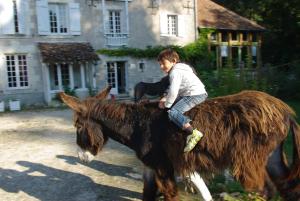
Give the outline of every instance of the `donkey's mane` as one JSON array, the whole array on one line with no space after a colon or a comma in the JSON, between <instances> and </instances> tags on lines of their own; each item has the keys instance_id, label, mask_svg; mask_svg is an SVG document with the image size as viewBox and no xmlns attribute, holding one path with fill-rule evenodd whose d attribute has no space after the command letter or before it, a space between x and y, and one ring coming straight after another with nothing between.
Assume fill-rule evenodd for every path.
<instances>
[{"instance_id":1,"label":"donkey's mane","mask_svg":"<svg viewBox=\"0 0 300 201\"><path fill-rule=\"evenodd\" d=\"M109 100L98 100L94 98L89 98L84 102L88 109L88 113L92 116L97 118L101 116L105 118L113 119L117 122L124 121L129 121L128 117L129 116L125 114L133 114L133 111L135 111L135 114L139 116L139 118L150 118L157 115L161 114L162 110L158 108L158 102L144 103L134 104L136 103L129 103L115 102L113 103Z\"/></svg>"}]
</instances>

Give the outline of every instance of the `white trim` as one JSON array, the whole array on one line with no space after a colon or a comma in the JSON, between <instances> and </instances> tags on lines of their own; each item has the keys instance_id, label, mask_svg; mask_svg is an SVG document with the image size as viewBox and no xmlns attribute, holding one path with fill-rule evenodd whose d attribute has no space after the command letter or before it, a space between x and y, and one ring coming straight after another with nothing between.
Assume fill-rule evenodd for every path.
<instances>
[{"instance_id":1,"label":"white trim","mask_svg":"<svg viewBox=\"0 0 300 201\"><path fill-rule=\"evenodd\" d=\"M63 88L62 84L62 80L61 65L60 64L56 64L57 71L58 81L58 86L59 90L63 91L61 90L63 90L62 86Z\"/></svg>"},{"instance_id":2,"label":"white trim","mask_svg":"<svg viewBox=\"0 0 300 201\"><path fill-rule=\"evenodd\" d=\"M73 67L72 63L68 63L69 74L70 86L71 89L74 89L74 76Z\"/></svg>"},{"instance_id":3,"label":"white trim","mask_svg":"<svg viewBox=\"0 0 300 201\"><path fill-rule=\"evenodd\" d=\"M94 64L92 67L92 78L93 76L92 80L93 84L93 89L97 88L96 87L96 70ZM88 66L90 64L87 63L86 65Z\"/></svg>"},{"instance_id":4,"label":"white trim","mask_svg":"<svg viewBox=\"0 0 300 201\"><path fill-rule=\"evenodd\" d=\"M42 69L44 77L44 88L45 92L44 90L45 99L46 103L50 103L52 99L51 94L51 90L50 85L51 85L50 81L50 77L49 66L48 64L42 63Z\"/></svg>"},{"instance_id":5,"label":"white trim","mask_svg":"<svg viewBox=\"0 0 300 201\"><path fill-rule=\"evenodd\" d=\"M84 67L83 64L80 64L80 68L81 82L81 88L85 89L86 88L85 73Z\"/></svg>"}]
</instances>

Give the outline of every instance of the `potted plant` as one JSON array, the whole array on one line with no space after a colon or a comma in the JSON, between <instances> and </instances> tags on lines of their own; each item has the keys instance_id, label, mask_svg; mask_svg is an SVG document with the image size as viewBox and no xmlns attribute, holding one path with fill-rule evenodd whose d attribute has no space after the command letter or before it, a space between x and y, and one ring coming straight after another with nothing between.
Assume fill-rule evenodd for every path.
<instances>
[{"instance_id":1,"label":"potted plant","mask_svg":"<svg viewBox=\"0 0 300 201\"><path fill-rule=\"evenodd\" d=\"M20 110L20 100L12 99L13 100L9 100L9 105L10 111L15 111Z\"/></svg>"},{"instance_id":2,"label":"potted plant","mask_svg":"<svg viewBox=\"0 0 300 201\"><path fill-rule=\"evenodd\" d=\"M4 112L5 108L5 104L3 100L0 100L0 112Z\"/></svg>"}]
</instances>

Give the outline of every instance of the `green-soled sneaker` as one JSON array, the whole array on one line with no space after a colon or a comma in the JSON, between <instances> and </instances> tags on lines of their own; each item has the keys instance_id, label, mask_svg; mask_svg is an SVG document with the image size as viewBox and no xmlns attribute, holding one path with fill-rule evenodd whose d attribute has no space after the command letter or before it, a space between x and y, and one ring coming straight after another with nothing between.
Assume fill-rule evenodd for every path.
<instances>
[{"instance_id":1,"label":"green-soled sneaker","mask_svg":"<svg viewBox=\"0 0 300 201\"><path fill-rule=\"evenodd\" d=\"M186 141L186 145L184 149L184 152L190 152L197 144L202 137L204 135L201 132L196 129L194 129L192 134L188 135Z\"/></svg>"}]
</instances>

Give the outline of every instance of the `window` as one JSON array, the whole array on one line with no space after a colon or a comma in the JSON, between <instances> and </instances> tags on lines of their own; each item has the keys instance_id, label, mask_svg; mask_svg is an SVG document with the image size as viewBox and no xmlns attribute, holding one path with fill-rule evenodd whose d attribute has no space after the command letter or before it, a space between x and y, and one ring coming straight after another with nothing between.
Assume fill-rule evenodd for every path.
<instances>
[{"instance_id":1,"label":"window","mask_svg":"<svg viewBox=\"0 0 300 201\"><path fill-rule=\"evenodd\" d=\"M257 34L256 33L252 33L252 42L257 42Z\"/></svg>"},{"instance_id":2,"label":"window","mask_svg":"<svg viewBox=\"0 0 300 201\"><path fill-rule=\"evenodd\" d=\"M222 42L227 42L228 40L228 33L226 32L222 32L221 34Z\"/></svg>"},{"instance_id":3,"label":"window","mask_svg":"<svg viewBox=\"0 0 300 201\"><path fill-rule=\"evenodd\" d=\"M17 5L16 0L13 0L13 11L14 21L14 25L15 33L19 33L19 27L18 16Z\"/></svg>"},{"instance_id":4,"label":"window","mask_svg":"<svg viewBox=\"0 0 300 201\"><path fill-rule=\"evenodd\" d=\"M120 11L109 11L109 33L115 33L113 34L120 33L121 33L121 15Z\"/></svg>"},{"instance_id":5,"label":"window","mask_svg":"<svg viewBox=\"0 0 300 201\"><path fill-rule=\"evenodd\" d=\"M167 23L168 35L175 35L176 37L177 33L177 16L175 15L168 15L167 19Z\"/></svg>"},{"instance_id":6,"label":"window","mask_svg":"<svg viewBox=\"0 0 300 201\"><path fill-rule=\"evenodd\" d=\"M242 41L248 41L248 36L247 32L242 32Z\"/></svg>"},{"instance_id":7,"label":"window","mask_svg":"<svg viewBox=\"0 0 300 201\"><path fill-rule=\"evenodd\" d=\"M50 27L50 32L53 33L67 33L68 31L68 22L66 5L64 4L49 4L49 9Z\"/></svg>"},{"instance_id":8,"label":"window","mask_svg":"<svg viewBox=\"0 0 300 201\"><path fill-rule=\"evenodd\" d=\"M233 41L237 41L238 40L238 36L237 32L232 32L231 35L231 40Z\"/></svg>"},{"instance_id":9,"label":"window","mask_svg":"<svg viewBox=\"0 0 300 201\"><path fill-rule=\"evenodd\" d=\"M52 90L56 90L63 89L67 87L71 88L70 83L70 77L69 64L51 64L49 69L50 77L50 89Z\"/></svg>"},{"instance_id":10,"label":"window","mask_svg":"<svg viewBox=\"0 0 300 201\"><path fill-rule=\"evenodd\" d=\"M61 73L62 83L63 87L70 87L70 80L69 65L67 64L62 64L60 65L61 67Z\"/></svg>"},{"instance_id":11,"label":"window","mask_svg":"<svg viewBox=\"0 0 300 201\"><path fill-rule=\"evenodd\" d=\"M28 75L27 64L26 55L7 55L6 58L7 71L8 83L8 87L11 88L17 88L28 87Z\"/></svg>"},{"instance_id":12,"label":"window","mask_svg":"<svg viewBox=\"0 0 300 201\"><path fill-rule=\"evenodd\" d=\"M216 32L212 32L214 33L211 33L210 37L211 41L216 41L217 40L217 36Z\"/></svg>"}]
</instances>

